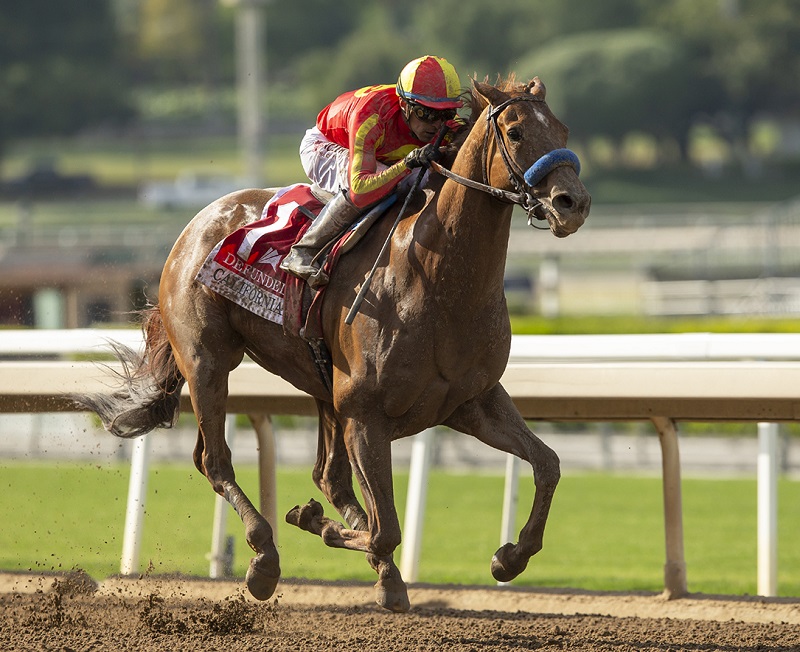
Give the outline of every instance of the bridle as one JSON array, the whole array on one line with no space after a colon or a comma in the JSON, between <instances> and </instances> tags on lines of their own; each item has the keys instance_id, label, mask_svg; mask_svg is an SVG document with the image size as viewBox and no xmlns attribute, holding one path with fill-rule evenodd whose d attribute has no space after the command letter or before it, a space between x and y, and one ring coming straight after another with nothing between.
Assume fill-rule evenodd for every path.
<instances>
[{"instance_id":1,"label":"bridle","mask_svg":"<svg viewBox=\"0 0 800 652\"><path fill-rule=\"evenodd\" d=\"M535 162L527 171L523 171L510 156L498 124L498 116L512 104L524 101L541 102L545 101L530 94L524 94L507 100L495 107L489 106L487 110L487 120L492 129L487 128L483 144L482 155L483 183L458 175L434 161L430 165L433 170L460 184L489 194L499 200L521 206L528 216L528 224L533 225L532 219L546 219L535 214L536 209L545 207L535 194L535 187L551 172L559 167L570 166L579 174L580 170L580 163L576 154L569 149L561 148L547 153ZM489 164L488 157L490 133L493 134L508 173L510 182L516 193L491 186L489 182Z\"/></svg>"}]
</instances>

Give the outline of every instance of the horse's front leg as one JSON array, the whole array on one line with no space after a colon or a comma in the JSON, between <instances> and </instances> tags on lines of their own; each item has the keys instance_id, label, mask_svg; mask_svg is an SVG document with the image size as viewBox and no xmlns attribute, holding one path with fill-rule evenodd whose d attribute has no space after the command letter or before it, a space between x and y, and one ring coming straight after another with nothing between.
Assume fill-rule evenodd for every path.
<instances>
[{"instance_id":1,"label":"horse's front leg","mask_svg":"<svg viewBox=\"0 0 800 652\"><path fill-rule=\"evenodd\" d=\"M257 554L251 561L245 578L249 592L258 600L267 600L274 592L280 576L279 556L274 543L272 530L268 522L257 510L236 481L229 448L225 440L224 432L227 391L227 366L208 363L199 362L185 373L199 427L198 438L194 453L195 466L205 475L215 492L222 496L230 503L243 522L247 542ZM206 354L211 360L211 352L206 350ZM198 361L205 356L198 356Z\"/></svg>"},{"instance_id":2,"label":"horse's front leg","mask_svg":"<svg viewBox=\"0 0 800 652\"><path fill-rule=\"evenodd\" d=\"M534 472L535 494L531 512L527 521L520 532L517 544L507 543L498 550L492 559L491 572L495 579L502 582L510 581L524 571L530 558L542 548L544 531L554 493L560 477L560 467L558 455L529 430L504 388L499 383L491 389L459 407L444 424L450 427L473 436L492 447L515 455L530 463Z\"/></svg>"},{"instance_id":3,"label":"horse's front leg","mask_svg":"<svg viewBox=\"0 0 800 652\"><path fill-rule=\"evenodd\" d=\"M351 464L344 441L343 429L335 417L332 404L319 402L319 437L316 462L313 473L314 482L352 530L368 531L368 516L358 501L353 489ZM391 555L380 556L367 552L366 559L379 576L375 585L377 603L387 609L397 612L409 611L410 606L406 585ZM347 548L345 530L339 523L324 517L322 507L315 500L302 507L296 507L287 514L287 522L319 535L330 545Z\"/></svg>"}]
</instances>

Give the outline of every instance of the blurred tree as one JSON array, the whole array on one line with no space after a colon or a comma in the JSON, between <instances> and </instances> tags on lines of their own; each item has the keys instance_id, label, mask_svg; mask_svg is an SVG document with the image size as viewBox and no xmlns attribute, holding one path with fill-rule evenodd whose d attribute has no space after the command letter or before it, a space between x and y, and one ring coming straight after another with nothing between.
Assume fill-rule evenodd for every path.
<instances>
[{"instance_id":1,"label":"blurred tree","mask_svg":"<svg viewBox=\"0 0 800 652\"><path fill-rule=\"evenodd\" d=\"M284 77L294 76L297 65L311 53L316 52L322 56L329 56L339 43L347 38L360 23L360 16L365 11L369 11L373 3L366 4L356 0L337 0L336 4L327 0L269 0L266 5L267 18L266 31L266 43L268 59L269 74Z\"/></svg>"},{"instance_id":2,"label":"blurred tree","mask_svg":"<svg viewBox=\"0 0 800 652\"><path fill-rule=\"evenodd\" d=\"M800 0L719 0L715 3L697 3L690 0L668 0L653 10L652 22L682 38L691 46L704 75L718 80L725 93L725 102L735 110L747 113L767 109L771 111L796 110L800 104L800 88L797 83L800 66Z\"/></svg>"},{"instance_id":3,"label":"blurred tree","mask_svg":"<svg viewBox=\"0 0 800 652\"><path fill-rule=\"evenodd\" d=\"M605 136L617 143L630 131L641 131L662 138L673 134L682 145L684 154L698 89L680 42L650 30L630 29L582 34L562 39L534 52L520 62L520 66L539 76L552 90L548 95L548 101L554 111L570 128L575 138L584 140L596 135Z\"/></svg>"},{"instance_id":4,"label":"blurred tree","mask_svg":"<svg viewBox=\"0 0 800 652\"><path fill-rule=\"evenodd\" d=\"M604 0L604 2L587 2L583 0L534 0L530 5L535 11L534 22L527 26L528 48L532 41L541 39L543 35L548 41L555 40L581 32L613 30L640 26L642 12L651 0Z\"/></svg>"},{"instance_id":5,"label":"blurred tree","mask_svg":"<svg viewBox=\"0 0 800 652\"><path fill-rule=\"evenodd\" d=\"M117 58L115 25L108 0L84 0L78 3L54 3L47 0L27 0L21 3L0 2L0 157L10 141L30 136L68 134L88 126L129 118L133 113L128 98L129 88Z\"/></svg>"},{"instance_id":6,"label":"blurred tree","mask_svg":"<svg viewBox=\"0 0 800 652\"><path fill-rule=\"evenodd\" d=\"M522 77L530 73L522 68L520 60L532 50L578 33L637 25L641 12L640 6L647 0L606 0L594 3L583 0L530 0L522 4L517 0L494 0L489 3L465 2L461 0L437 0L437 2L413 2L413 32L425 47L439 49L444 48L451 52L458 69L481 78L488 76L492 81L497 75L504 76L515 70Z\"/></svg>"},{"instance_id":7,"label":"blurred tree","mask_svg":"<svg viewBox=\"0 0 800 652\"><path fill-rule=\"evenodd\" d=\"M232 52L225 60L220 57L222 36L223 16L231 16L221 6L219 0L138 0L138 16L133 20L129 18L128 29L134 31L135 46L147 80L181 85L192 82L213 83L223 75L229 80L234 79ZM232 50L232 34L227 43ZM232 25L226 24L226 28L232 32ZM223 72L223 61L228 69Z\"/></svg>"},{"instance_id":8,"label":"blurred tree","mask_svg":"<svg viewBox=\"0 0 800 652\"><path fill-rule=\"evenodd\" d=\"M581 0L494 0L490 3L465 0L376 0L366 3L355 0L266 0L266 73L286 119L296 119L298 106L307 114L345 90L372 83L393 83L403 63L426 52L448 58L460 72L465 86L470 76L494 78L515 71L521 79L540 74L551 89L550 98L577 137L599 134L618 140L633 128L663 139L674 137L684 145L691 121L707 121L746 157L745 143L752 120L766 116L800 116L800 0L606 0L594 3ZM221 0L86 0L78 4L32 0L16 3L0 2L0 147L11 137L73 131L86 124L126 114L129 85L145 90L138 97L155 98L147 107L168 105L178 119L200 106L212 108L217 94L225 101L225 119L231 119L232 94L209 92L234 85L235 75L233 8ZM157 102L170 92L182 101Z\"/></svg>"},{"instance_id":9,"label":"blurred tree","mask_svg":"<svg viewBox=\"0 0 800 652\"><path fill-rule=\"evenodd\" d=\"M343 92L372 84L394 84L402 68L410 60L422 54L397 24L396 17L385 2L371 5L360 13L358 26L350 32L331 50L315 51L305 57L298 67L302 81L314 86L314 94L320 109Z\"/></svg>"},{"instance_id":10,"label":"blurred tree","mask_svg":"<svg viewBox=\"0 0 800 652\"><path fill-rule=\"evenodd\" d=\"M490 3L466 3L455 0L438 0L437 2L417 3L413 11L413 31L424 48L434 55L444 50L453 54L449 57L447 53L441 55L449 58L459 72L469 77L474 74L481 78L488 75L493 79L496 74L506 71L510 59L514 57L516 50L514 42L520 30L532 26L531 17L534 13L532 6L537 3L521 3L510 0L494 0Z\"/></svg>"},{"instance_id":11,"label":"blurred tree","mask_svg":"<svg viewBox=\"0 0 800 652\"><path fill-rule=\"evenodd\" d=\"M699 78L717 90L716 102L705 108L708 121L717 128L718 133L729 141L743 163L747 164L749 156L746 144L749 127L753 119L766 115L800 117L800 45L800 0L719 0L715 2L696 2L692 0L667 0L653 7L647 17L653 24L683 40L686 44Z\"/></svg>"}]
</instances>

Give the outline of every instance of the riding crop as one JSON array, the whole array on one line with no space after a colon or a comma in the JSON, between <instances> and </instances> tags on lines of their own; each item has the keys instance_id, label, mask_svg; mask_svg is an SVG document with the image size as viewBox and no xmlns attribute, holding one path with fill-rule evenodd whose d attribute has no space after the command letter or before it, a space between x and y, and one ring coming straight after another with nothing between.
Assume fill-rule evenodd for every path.
<instances>
[{"instance_id":1,"label":"riding crop","mask_svg":"<svg viewBox=\"0 0 800 652\"><path fill-rule=\"evenodd\" d=\"M405 212L411 198L419 188L424 172L421 170L414 182L392 226L382 247L377 256L374 264L358 293L345 319L346 325L351 325L370 286L374 275L381 259L390 242L397 227ZM437 149L441 144L448 130L448 125L443 125L434 142L434 145Z\"/></svg>"}]
</instances>

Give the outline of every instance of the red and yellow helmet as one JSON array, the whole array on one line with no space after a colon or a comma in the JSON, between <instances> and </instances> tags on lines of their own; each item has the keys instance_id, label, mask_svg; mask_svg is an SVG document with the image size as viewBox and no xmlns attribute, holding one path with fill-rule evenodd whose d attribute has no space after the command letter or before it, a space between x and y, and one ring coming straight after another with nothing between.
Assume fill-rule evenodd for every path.
<instances>
[{"instance_id":1,"label":"red and yellow helmet","mask_svg":"<svg viewBox=\"0 0 800 652\"><path fill-rule=\"evenodd\" d=\"M407 102L414 103L438 110L461 108L464 102L460 99L461 87L458 75L454 67L446 59L430 55L426 55L412 61L405 66L401 72L397 84L397 95Z\"/></svg>"}]
</instances>

